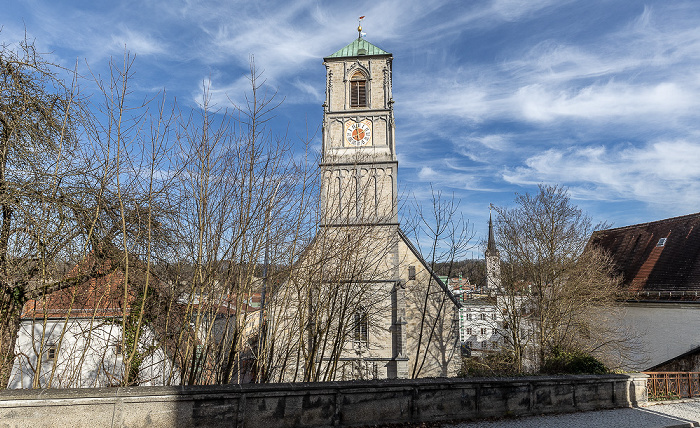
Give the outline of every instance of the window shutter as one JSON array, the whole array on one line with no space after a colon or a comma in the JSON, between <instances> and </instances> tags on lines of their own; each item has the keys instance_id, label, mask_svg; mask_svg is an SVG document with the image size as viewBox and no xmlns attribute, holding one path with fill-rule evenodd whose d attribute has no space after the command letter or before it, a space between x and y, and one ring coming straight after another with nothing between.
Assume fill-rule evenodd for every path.
<instances>
[{"instance_id":1,"label":"window shutter","mask_svg":"<svg viewBox=\"0 0 700 428\"><path fill-rule=\"evenodd\" d=\"M366 94L366 80L351 80L351 107L367 107Z\"/></svg>"}]
</instances>

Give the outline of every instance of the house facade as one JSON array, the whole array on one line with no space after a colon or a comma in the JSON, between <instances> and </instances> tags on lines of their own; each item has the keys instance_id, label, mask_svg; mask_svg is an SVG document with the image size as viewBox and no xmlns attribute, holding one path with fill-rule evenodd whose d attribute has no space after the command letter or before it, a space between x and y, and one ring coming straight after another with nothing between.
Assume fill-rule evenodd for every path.
<instances>
[{"instance_id":1,"label":"house facade","mask_svg":"<svg viewBox=\"0 0 700 428\"><path fill-rule=\"evenodd\" d=\"M120 272L112 272L100 278L90 280L82 284L68 287L26 302L23 308L21 324L15 346L15 357L8 388L77 388L118 386L123 384L130 349L125 349L124 332L124 317L129 315L135 296L129 292L125 301L123 289L124 277ZM145 386L166 385L178 382L178 373L152 329L143 325L137 345L139 359L138 368L132 371L132 383Z\"/></svg>"}]
</instances>

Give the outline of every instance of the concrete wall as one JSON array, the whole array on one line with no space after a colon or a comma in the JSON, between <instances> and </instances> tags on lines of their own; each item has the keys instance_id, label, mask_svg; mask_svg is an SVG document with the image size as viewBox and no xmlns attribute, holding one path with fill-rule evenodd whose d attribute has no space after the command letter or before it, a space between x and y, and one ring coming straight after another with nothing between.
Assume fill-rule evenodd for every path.
<instances>
[{"instance_id":1,"label":"concrete wall","mask_svg":"<svg viewBox=\"0 0 700 428\"><path fill-rule=\"evenodd\" d=\"M700 337L697 333L697 327L700 323L700 304L696 303L666 302L629 302L624 305L624 319L630 330L636 333L639 337L641 353L634 356L637 361L629 369L642 371L662 363L696 348L700 347Z\"/></svg>"},{"instance_id":2,"label":"concrete wall","mask_svg":"<svg viewBox=\"0 0 700 428\"><path fill-rule=\"evenodd\" d=\"M295 384L281 384L91 389L75 389L0 391L0 427L29 427L34 428L63 426L80 427L240 427L251 428L290 427L359 426L371 424L450 420L467 420L479 418L565 412L633 406L646 401L645 374L627 375L538 377L500 379L437 379Z\"/></svg>"}]
</instances>

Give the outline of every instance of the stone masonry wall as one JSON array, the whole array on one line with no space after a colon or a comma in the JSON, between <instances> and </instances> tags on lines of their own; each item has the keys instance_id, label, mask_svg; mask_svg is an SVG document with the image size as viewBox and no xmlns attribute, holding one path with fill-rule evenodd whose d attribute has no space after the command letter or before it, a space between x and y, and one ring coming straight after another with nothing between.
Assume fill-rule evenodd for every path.
<instances>
[{"instance_id":1,"label":"stone masonry wall","mask_svg":"<svg viewBox=\"0 0 700 428\"><path fill-rule=\"evenodd\" d=\"M0 427L199 427L236 427L241 428L359 426L371 424L450 420L470 420L488 417L512 416L636 406L647 399L645 390L646 376L641 374L626 375L533 377L501 379L435 379L295 384L281 384L83 389L27 390L7 390L0 392Z\"/></svg>"}]
</instances>

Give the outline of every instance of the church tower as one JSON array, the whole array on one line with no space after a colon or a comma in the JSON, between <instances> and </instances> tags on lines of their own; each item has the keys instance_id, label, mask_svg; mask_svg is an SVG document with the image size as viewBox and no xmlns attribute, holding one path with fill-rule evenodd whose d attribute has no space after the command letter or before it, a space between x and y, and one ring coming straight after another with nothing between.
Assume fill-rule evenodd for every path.
<instances>
[{"instance_id":1,"label":"church tower","mask_svg":"<svg viewBox=\"0 0 700 428\"><path fill-rule=\"evenodd\" d=\"M299 299L301 311L289 311L289 324L281 332L303 326L300 345L305 347L303 373L324 373L324 379L402 378L445 375L455 372L459 366L458 337L452 327L459 302L421 256L419 251L399 228L397 204L397 167L392 89L392 54L366 41L358 27L359 36L340 50L324 58L326 70L326 94L323 110L321 168L321 208L319 230L298 264L301 274L295 278L294 290L304 290ZM290 368L289 377L294 380L298 369ZM301 321L294 319L297 312L307 319ZM335 332L330 346L327 340ZM439 330L431 326L448 326Z\"/></svg>"},{"instance_id":2,"label":"church tower","mask_svg":"<svg viewBox=\"0 0 700 428\"><path fill-rule=\"evenodd\" d=\"M395 146L392 88L392 55L362 38L361 29L358 27L358 38L323 60L327 72L322 134L321 170L322 184L321 190L322 216L320 226L331 236L340 237L357 249L355 270L361 277L359 283L364 290L375 289L373 301L366 304L374 316L375 331L370 333L366 348L355 346L355 357L370 358L372 376L394 378L408 376L405 322L405 302L400 270L400 237L397 208L397 162Z\"/></svg>"},{"instance_id":3,"label":"church tower","mask_svg":"<svg viewBox=\"0 0 700 428\"><path fill-rule=\"evenodd\" d=\"M323 123L323 140L321 163L323 184L322 197L324 215L323 226L344 225L398 225L397 208L397 162L395 150L392 87L392 55L363 39L360 35L356 40L324 59L327 75Z\"/></svg>"}]
</instances>

